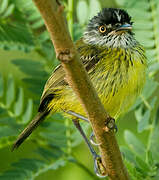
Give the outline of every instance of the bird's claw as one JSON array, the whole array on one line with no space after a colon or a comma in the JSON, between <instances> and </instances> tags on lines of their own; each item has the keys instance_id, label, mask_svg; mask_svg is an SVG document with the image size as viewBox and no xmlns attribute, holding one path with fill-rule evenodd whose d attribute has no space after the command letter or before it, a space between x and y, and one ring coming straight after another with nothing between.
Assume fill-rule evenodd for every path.
<instances>
[{"instance_id":1,"label":"bird's claw","mask_svg":"<svg viewBox=\"0 0 159 180\"><path fill-rule=\"evenodd\" d=\"M95 158L94 156L94 170L97 176L101 178L104 178L108 176L106 173L106 170L102 163L101 158L98 154Z\"/></svg>"},{"instance_id":2,"label":"bird's claw","mask_svg":"<svg viewBox=\"0 0 159 180\"><path fill-rule=\"evenodd\" d=\"M95 136L93 131L90 136L90 141L92 145L97 146L101 145L101 143L96 143L93 139Z\"/></svg>"},{"instance_id":3,"label":"bird's claw","mask_svg":"<svg viewBox=\"0 0 159 180\"><path fill-rule=\"evenodd\" d=\"M108 118L107 119L107 120L105 124L106 124L106 127L105 129L106 131L113 130L116 134L118 130L116 123L115 125L115 119L110 117Z\"/></svg>"}]
</instances>

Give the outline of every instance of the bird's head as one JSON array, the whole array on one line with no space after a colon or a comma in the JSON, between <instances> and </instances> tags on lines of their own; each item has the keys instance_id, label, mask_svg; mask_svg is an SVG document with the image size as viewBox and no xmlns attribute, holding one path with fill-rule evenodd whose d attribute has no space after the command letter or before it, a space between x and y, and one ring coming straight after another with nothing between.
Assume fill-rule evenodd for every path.
<instances>
[{"instance_id":1,"label":"bird's head","mask_svg":"<svg viewBox=\"0 0 159 180\"><path fill-rule=\"evenodd\" d=\"M84 41L89 44L90 44L115 48L119 47L124 48L128 48L132 47L136 45L136 41L134 37L133 38L132 27L133 22L132 24L131 18L125 10L114 8L104 8L104 9L91 19L84 33Z\"/></svg>"}]
</instances>

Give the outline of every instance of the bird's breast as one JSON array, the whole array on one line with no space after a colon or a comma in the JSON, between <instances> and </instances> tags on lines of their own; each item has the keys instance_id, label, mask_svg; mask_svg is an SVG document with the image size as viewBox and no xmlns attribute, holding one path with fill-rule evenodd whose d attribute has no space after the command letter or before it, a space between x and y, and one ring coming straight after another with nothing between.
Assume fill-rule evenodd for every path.
<instances>
[{"instance_id":1,"label":"bird's breast","mask_svg":"<svg viewBox=\"0 0 159 180\"><path fill-rule=\"evenodd\" d=\"M143 87L145 80L146 59L142 51L142 49L138 48L140 49L129 50L121 49L117 49L113 50L109 53L104 56L102 55L103 59L101 59L99 63L96 65L96 69L94 69L90 75L90 76L95 87L105 107L109 114L115 117L127 110L130 106L135 100L136 98L140 93Z\"/></svg>"}]
</instances>

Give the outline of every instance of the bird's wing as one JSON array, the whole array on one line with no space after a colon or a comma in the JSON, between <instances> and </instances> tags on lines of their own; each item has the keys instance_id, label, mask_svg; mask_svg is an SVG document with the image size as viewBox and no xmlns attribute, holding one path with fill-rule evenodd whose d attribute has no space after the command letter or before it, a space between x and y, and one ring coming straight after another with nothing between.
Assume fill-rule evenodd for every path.
<instances>
[{"instance_id":1,"label":"bird's wing","mask_svg":"<svg viewBox=\"0 0 159 180\"><path fill-rule=\"evenodd\" d=\"M39 112L44 111L47 106L47 105L54 97L55 92L55 88L59 87L60 86L65 86L69 84L65 81L64 77L65 79L65 73L62 66L60 65L62 64L58 65L52 73L50 77L49 78L46 83L41 97L39 109L38 110Z\"/></svg>"},{"instance_id":2,"label":"bird's wing","mask_svg":"<svg viewBox=\"0 0 159 180\"><path fill-rule=\"evenodd\" d=\"M97 47L98 46L92 45L88 45L87 43L87 45L83 42L82 38L76 42L76 46L79 53L80 54L80 58L84 65L86 70L88 73L88 74L94 69L96 65L99 61L100 59L99 55L102 49Z\"/></svg>"},{"instance_id":3,"label":"bird's wing","mask_svg":"<svg viewBox=\"0 0 159 180\"><path fill-rule=\"evenodd\" d=\"M60 65L56 67L56 68L53 72L50 77L47 81L45 85L43 93L41 99L39 109L39 111L43 111L47 105L54 96L55 90L56 89L60 86L67 86L68 84L65 80L65 73L63 69L62 65ZM100 58L97 56L99 49L98 49L93 46L88 45L86 46L82 39L81 39L77 41L76 44L77 49L80 55L80 58L84 65L88 73L89 73L93 70L95 66L99 61Z\"/></svg>"}]
</instances>

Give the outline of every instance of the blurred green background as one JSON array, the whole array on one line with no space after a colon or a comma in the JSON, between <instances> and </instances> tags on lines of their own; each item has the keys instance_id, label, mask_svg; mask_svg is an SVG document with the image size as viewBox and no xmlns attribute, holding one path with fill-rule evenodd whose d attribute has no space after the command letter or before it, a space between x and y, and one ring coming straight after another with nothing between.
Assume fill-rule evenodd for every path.
<instances>
[{"instance_id":1,"label":"blurred green background","mask_svg":"<svg viewBox=\"0 0 159 180\"><path fill-rule=\"evenodd\" d=\"M94 175L93 168L93 161L88 149L69 119L65 119L59 113L48 118L18 150L11 152L11 146L19 133L33 117L36 112L42 91L45 83L51 73L58 63L50 39L49 35L45 28L44 23L39 13L31 0L0 0L0 179L19 180L29 179L44 180L50 180L55 178L59 180L69 179L86 180L99 179ZM132 179L155 179L159 179L158 167L159 161L159 145L158 140L159 136L158 113L158 99L159 95L158 91L159 51L159 4L158 0L111 0L66 0L62 1L65 6L65 14L67 19L70 32L74 41L80 38L85 27L90 18L97 14L103 7L116 7L126 9L133 18L134 26L134 31L139 42L145 47L148 60L147 82L142 94L138 99L136 103L126 115L122 117L116 122L119 130L116 135L119 144L124 155L124 160ZM82 123L89 137L91 130L87 124Z\"/></svg>"}]
</instances>

